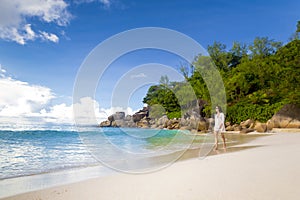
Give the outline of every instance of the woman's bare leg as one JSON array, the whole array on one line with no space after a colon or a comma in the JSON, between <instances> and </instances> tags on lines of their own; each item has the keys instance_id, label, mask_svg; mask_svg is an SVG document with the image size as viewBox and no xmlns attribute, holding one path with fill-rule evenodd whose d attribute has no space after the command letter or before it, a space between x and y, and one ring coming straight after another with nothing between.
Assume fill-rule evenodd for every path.
<instances>
[{"instance_id":1,"label":"woman's bare leg","mask_svg":"<svg viewBox=\"0 0 300 200\"><path fill-rule=\"evenodd\" d=\"M216 131L214 131L215 141L214 150L217 150L218 148L218 132Z\"/></svg>"},{"instance_id":2,"label":"woman's bare leg","mask_svg":"<svg viewBox=\"0 0 300 200\"><path fill-rule=\"evenodd\" d=\"M225 135L224 133L221 133L222 138L223 142L223 146L224 150L226 150L226 146Z\"/></svg>"}]
</instances>

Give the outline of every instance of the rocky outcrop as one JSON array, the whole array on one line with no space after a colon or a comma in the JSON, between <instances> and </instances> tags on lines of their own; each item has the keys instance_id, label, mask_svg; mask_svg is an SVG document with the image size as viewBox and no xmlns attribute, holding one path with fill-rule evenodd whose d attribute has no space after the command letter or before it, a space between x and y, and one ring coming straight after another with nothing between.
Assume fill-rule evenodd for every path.
<instances>
[{"instance_id":1,"label":"rocky outcrop","mask_svg":"<svg viewBox=\"0 0 300 200\"><path fill-rule=\"evenodd\" d=\"M226 131L231 131L238 132L242 134L246 134L254 131L262 133L267 131L267 127L266 123L262 123L258 121L255 121L251 119L250 119L243 121L239 124L229 125L231 124L226 124Z\"/></svg>"},{"instance_id":2,"label":"rocky outcrop","mask_svg":"<svg viewBox=\"0 0 300 200\"><path fill-rule=\"evenodd\" d=\"M145 107L141 110L140 110L133 115L127 115L126 117L124 112L117 112L109 117L106 121L100 123L100 127L134 127L145 128L168 129L173 129L188 130L192 132L209 132L213 131L214 122L214 118L205 118L200 115L198 111L192 110L186 112L182 118L174 119L169 119L166 114L157 119L153 119L149 118L149 107ZM282 109L271 118L267 123L263 123L249 119L244 121L239 124L231 124L230 122L226 122L226 131L233 131L238 132L242 134L246 134L254 131L262 133L270 131L274 128L300 128L300 108L295 105L285 105Z\"/></svg>"},{"instance_id":3,"label":"rocky outcrop","mask_svg":"<svg viewBox=\"0 0 300 200\"><path fill-rule=\"evenodd\" d=\"M233 124L235 125L230 125L226 126L225 130L228 131L241 131L243 129L241 125L237 124Z\"/></svg>"},{"instance_id":4,"label":"rocky outcrop","mask_svg":"<svg viewBox=\"0 0 300 200\"><path fill-rule=\"evenodd\" d=\"M108 120L104 121L100 123L100 127L114 127L122 125L122 122L125 117L125 112L116 112L116 113L108 117Z\"/></svg>"},{"instance_id":5,"label":"rocky outcrop","mask_svg":"<svg viewBox=\"0 0 300 200\"><path fill-rule=\"evenodd\" d=\"M138 122L142 120L144 117L148 117L149 115L149 108L147 107L145 107L141 110L140 110L133 115L132 118L134 122Z\"/></svg>"},{"instance_id":6,"label":"rocky outcrop","mask_svg":"<svg viewBox=\"0 0 300 200\"><path fill-rule=\"evenodd\" d=\"M274 114L272 118L265 123L263 123L249 119L238 124L233 125L227 124L226 129L228 131L239 131L244 134L247 133L255 131L258 132L262 133L270 131L274 128L300 128L300 107L296 105L288 104L284 106L275 114Z\"/></svg>"},{"instance_id":7,"label":"rocky outcrop","mask_svg":"<svg viewBox=\"0 0 300 200\"><path fill-rule=\"evenodd\" d=\"M102 127L142 127L144 128L149 127L149 120L151 119L148 119L149 111L148 107L145 107L141 110L140 110L133 115L126 115L125 117L125 112L117 112L114 114L109 116L106 121L101 122L99 126Z\"/></svg>"},{"instance_id":8,"label":"rocky outcrop","mask_svg":"<svg viewBox=\"0 0 300 200\"><path fill-rule=\"evenodd\" d=\"M266 123L256 122L255 125L254 129L258 132L263 133L267 131L267 127Z\"/></svg>"},{"instance_id":9,"label":"rocky outcrop","mask_svg":"<svg viewBox=\"0 0 300 200\"><path fill-rule=\"evenodd\" d=\"M136 122L137 127L144 128L149 128L150 122L149 124L150 118L145 117L140 120L141 121Z\"/></svg>"},{"instance_id":10,"label":"rocky outcrop","mask_svg":"<svg viewBox=\"0 0 300 200\"><path fill-rule=\"evenodd\" d=\"M197 131L201 131L199 132L203 131L203 132L207 131L209 127L209 123L207 123L207 122L203 117L200 121L199 119Z\"/></svg>"},{"instance_id":11,"label":"rocky outcrop","mask_svg":"<svg viewBox=\"0 0 300 200\"><path fill-rule=\"evenodd\" d=\"M123 120L125 117L125 112L116 112L113 116L115 120Z\"/></svg>"},{"instance_id":12,"label":"rocky outcrop","mask_svg":"<svg viewBox=\"0 0 300 200\"><path fill-rule=\"evenodd\" d=\"M254 120L250 119L247 120L242 122L241 121L240 125L242 128L243 129L247 128L245 129L247 129L251 127L253 128L254 126L254 122L255 124Z\"/></svg>"},{"instance_id":13,"label":"rocky outcrop","mask_svg":"<svg viewBox=\"0 0 300 200\"><path fill-rule=\"evenodd\" d=\"M290 104L288 104L284 106L267 122L268 126L269 131L270 130L273 128L300 128L300 107L296 105Z\"/></svg>"},{"instance_id":14,"label":"rocky outcrop","mask_svg":"<svg viewBox=\"0 0 300 200\"><path fill-rule=\"evenodd\" d=\"M187 111L182 118L174 119L169 119L166 114L160 117L161 118L153 119L149 118L149 113L152 108L145 107L137 112L131 116L129 115L125 116L125 112L118 112L108 117L106 121L100 123L100 127L135 127L146 128L169 129L174 129L189 130L193 132L206 132L212 128L213 124L213 119L205 118L203 117L204 115L203 111L204 107L207 103L206 101L199 99L188 103L187 105L183 105L181 109L187 110Z\"/></svg>"},{"instance_id":15,"label":"rocky outcrop","mask_svg":"<svg viewBox=\"0 0 300 200\"><path fill-rule=\"evenodd\" d=\"M240 131L240 134L246 134L252 132L256 131L255 130L255 129L246 128L242 128Z\"/></svg>"},{"instance_id":16,"label":"rocky outcrop","mask_svg":"<svg viewBox=\"0 0 300 200\"><path fill-rule=\"evenodd\" d=\"M105 121L101 122L99 126L102 127L136 127L136 123L133 122L132 116L128 115L126 117L124 112L116 112L116 113L108 117L109 118Z\"/></svg>"},{"instance_id":17,"label":"rocky outcrop","mask_svg":"<svg viewBox=\"0 0 300 200\"><path fill-rule=\"evenodd\" d=\"M107 120L106 121L102 121L100 124L100 127L110 127L112 125L111 121Z\"/></svg>"},{"instance_id":18,"label":"rocky outcrop","mask_svg":"<svg viewBox=\"0 0 300 200\"><path fill-rule=\"evenodd\" d=\"M148 109L144 108L144 109L139 111L132 116L128 115L126 117L124 112L118 112L110 116L109 116L107 120L100 123L100 127L132 127L147 128L168 129L172 130L173 129L189 130L195 132L207 132L212 125L214 119L207 119L202 117L198 114L194 112L189 113L187 118L169 119L166 114L158 119L152 119L148 117L149 114Z\"/></svg>"}]
</instances>

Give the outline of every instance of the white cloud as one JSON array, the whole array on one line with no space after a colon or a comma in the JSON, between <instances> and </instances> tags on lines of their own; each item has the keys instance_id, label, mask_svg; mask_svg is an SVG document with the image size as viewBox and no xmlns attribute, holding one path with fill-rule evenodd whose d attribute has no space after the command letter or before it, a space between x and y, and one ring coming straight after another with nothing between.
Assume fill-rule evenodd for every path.
<instances>
[{"instance_id":1,"label":"white cloud","mask_svg":"<svg viewBox=\"0 0 300 200\"><path fill-rule=\"evenodd\" d=\"M88 3L97 2L102 3L106 8L107 6L107 8L111 6L112 2L112 0L75 0L75 3L79 4L84 3Z\"/></svg>"},{"instance_id":2,"label":"white cloud","mask_svg":"<svg viewBox=\"0 0 300 200\"><path fill-rule=\"evenodd\" d=\"M126 108L118 107L112 107L107 109L103 108L100 108L100 107L99 103L90 97L83 97L85 98L81 98L79 103L77 103L73 104L73 108L75 115L76 123L83 124L98 124L102 121L107 120L108 116L109 116L117 112L125 112L125 114L127 114L131 115L135 113L130 107Z\"/></svg>"},{"instance_id":3,"label":"white cloud","mask_svg":"<svg viewBox=\"0 0 300 200\"><path fill-rule=\"evenodd\" d=\"M0 116L16 116L27 115L31 113L37 112L52 99L55 97L50 88L45 87L36 85L31 85L26 82L16 80L2 75L0 79Z\"/></svg>"},{"instance_id":4,"label":"white cloud","mask_svg":"<svg viewBox=\"0 0 300 200\"><path fill-rule=\"evenodd\" d=\"M39 33L41 33L40 37L45 40L47 40L51 41L55 43L58 43L59 39L57 35L51 33L47 33L47 32L42 31Z\"/></svg>"},{"instance_id":5,"label":"white cloud","mask_svg":"<svg viewBox=\"0 0 300 200\"><path fill-rule=\"evenodd\" d=\"M73 116L73 107L71 106L69 106L64 103L56 105L50 107L48 111L44 108L38 113L34 114L37 116L35 117L39 117L43 119L43 121L48 122L59 124L63 123L64 124L72 124L74 123Z\"/></svg>"},{"instance_id":6,"label":"white cloud","mask_svg":"<svg viewBox=\"0 0 300 200\"><path fill-rule=\"evenodd\" d=\"M26 33L28 41L29 40L33 40L35 38L36 34L35 33L31 28L31 24L26 24L24 28L25 28Z\"/></svg>"},{"instance_id":7,"label":"white cloud","mask_svg":"<svg viewBox=\"0 0 300 200\"><path fill-rule=\"evenodd\" d=\"M81 98L79 102L67 105L66 103L52 104L53 100L58 98L50 88L38 85L34 85L27 82L21 81L8 76L0 64L0 127L6 126L11 127L16 127L19 125L25 126L32 124L35 126L39 126L46 123L61 124L72 124L76 121L77 124L98 124L102 121L106 120L108 116L118 111L123 111L127 114L131 115L135 113L131 108L125 108L116 107L107 109L101 108L98 102L90 97ZM76 120L74 120L74 112L76 115Z\"/></svg>"},{"instance_id":8,"label":"white cloud","mask_svg":"<svg viewBox=\"0 0 300 200\"><path fill-rule=\"evenodd\" d=\"M50 41L56 43L59 41L57 34L51 33L45 30L40 30L28 22L32 19L37 19L42 22L53 23L59 26L67 26L70 22L73 17L71 13L68 10L68 4L66 0L1 0L0 5L0 38L9 41L13 41L23 45L30 41L34 40L39 39ZM100 2L105 8L109 8L112 4L112 0L74 0L74 2L79 4L84 3ZM72 1L69 3L73 3ZM35 29L31 28L35 27Z\"/></svg>"},{"instance_id":9,"label":"white cloud","mask_svg":"<svg viewBox=\"0 0 300 200\"><path fill-rule=\"evenodd\" d=\"M63 0L1 0L0 9L0 38L3 39L16 42L23 45L29 40L33 40L38 38L47 39L54 42L57 42L57 36L52 33L47 33L46 31L42 30L34 31L31 26L31 24L27 22L30 18L36 18L44 22L50 23L54 23L60 26L64 26L68 24L72 16L67 10L68 4ZM44 33L46 33L46 38Z\"/></svg>"}]
</instances>

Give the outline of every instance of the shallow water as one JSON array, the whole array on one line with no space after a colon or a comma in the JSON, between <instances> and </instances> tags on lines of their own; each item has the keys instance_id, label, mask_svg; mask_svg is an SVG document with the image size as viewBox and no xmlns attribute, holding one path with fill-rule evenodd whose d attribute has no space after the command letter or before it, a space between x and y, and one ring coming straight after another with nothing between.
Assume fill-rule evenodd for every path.
<instances>
[{"instance_id":1,"label":"shallow water","mask_svg":"<svg viewBox=\"0 0 300 200\"><path fill-rule=\"evenodd\" d=\"M64 184L101 176L118 171L128 173L144 173L153 172L168 166L176 161L181 160L198 157L202 159L209 155L213 155L220 152L212 151L214 140L213 134L192 135L188 132L184 132L176 130L136 129L103 128L91 127L78 128L80 129L58 130L22 130L14 131L4 130L0 131L0 197L10 196L16 194L49 187L59 184ZM237 145L246 143L258 137L257 135L226 134L227 143L228 147L227 152L241 150L248 147L236 147Z\"/></svg>"},{"instance_id":2,"label":"shallow water","mask_svg":"<svg viewBox=\"0 0 300 200\"><path fill-rule=\"evenodd\" d=\"M98 128L92 127L86 127L77 131L61 130L32 130L14 131L4 130L0 131L0 179L4 179L50 172L82 167L99 165L99 163L111 165L116 162L120 163L124 161L155 157L161 155L165 155L173 152L180 151L190 148L195 137L180 131L162 130L140 129ZM197 140L200 145L201 140L199 136Z\"/></svg>"}]
</instances>

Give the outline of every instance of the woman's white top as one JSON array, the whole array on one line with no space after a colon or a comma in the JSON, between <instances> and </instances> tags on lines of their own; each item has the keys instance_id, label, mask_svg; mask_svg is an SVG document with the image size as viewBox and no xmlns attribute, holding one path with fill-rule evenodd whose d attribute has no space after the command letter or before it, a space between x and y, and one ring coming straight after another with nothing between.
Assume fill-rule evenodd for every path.
<instances>
[{"instance_id":1,"label":"woman's white top","mask_svg":"<svg viewBox=\"0 0 300 200\"><path fill-rule=\"evenodd\" d=\"M215 114L215 122L214 131L219 132L225 132L225 127L224 122L225 118L223 113L219 113L219 115L217 114ZM223 125L220 130L220 127L222 123Z\"/></svg>"}]
</instances>

